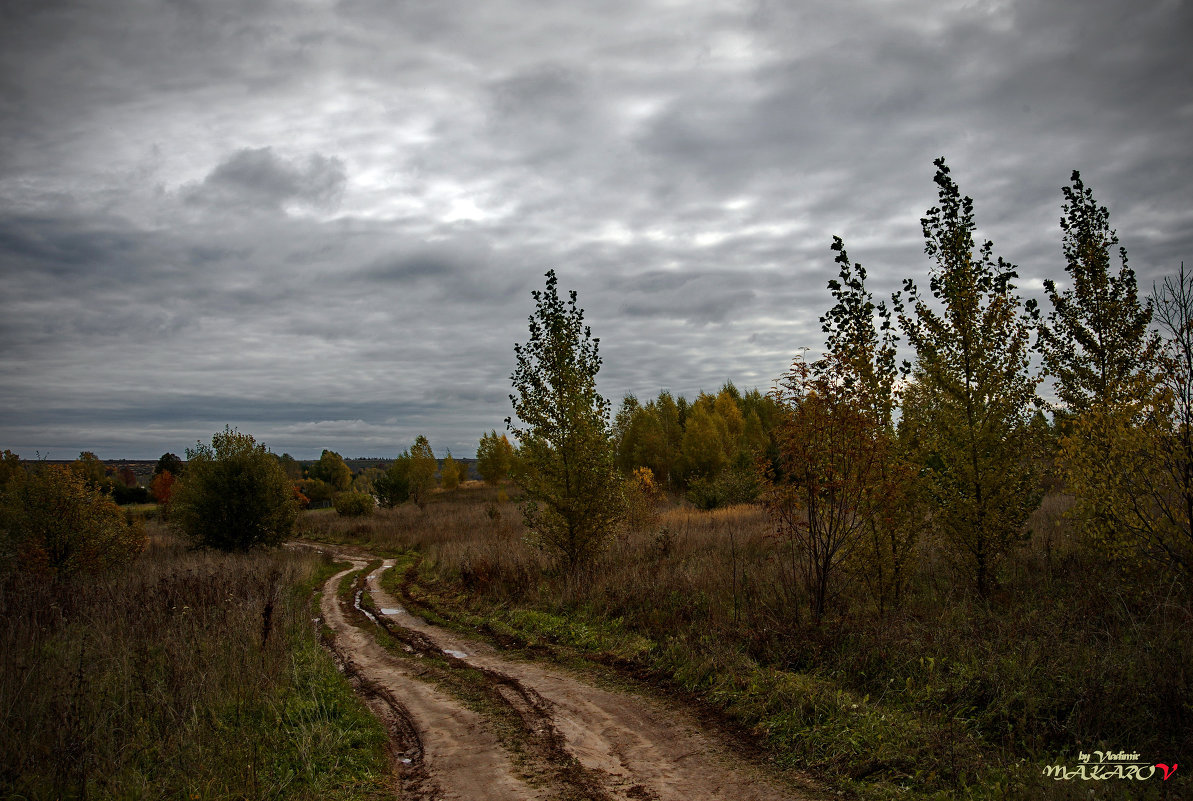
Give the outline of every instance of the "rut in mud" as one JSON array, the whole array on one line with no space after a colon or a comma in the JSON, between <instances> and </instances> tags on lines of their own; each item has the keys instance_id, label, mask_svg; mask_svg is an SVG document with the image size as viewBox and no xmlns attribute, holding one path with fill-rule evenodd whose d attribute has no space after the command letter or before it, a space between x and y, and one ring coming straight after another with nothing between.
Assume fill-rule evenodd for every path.
<instances>
[{"instance_id":1,"label":"rut in mud","mask_svg":"<svg viewBox=\"0 0 1193 801\"><path fill-rule=\"evenodd\" d=\"M325 584L320 613L329 630L328 641L349 674L365 689L365 698L396 733L394 751L400 798L457 800L486 799L517 800L553 797L551 793L527 785L517 774L513 762L487 724L484 717L420 679L420 669L393 655L378 643L373 633L353 620L351 600L343 604L336 591L343 576L368 564L353 558L353 567L336 574ZM412 740L418 743L410 756Z\"/></svg>"},{"instance_id":2,"label":"rut in mud","mask_svg":"<svg viewBox=\"0 0 1193 801\"><path fill-rule=\"evenodd\" d=\"M490 646L429 624L410 614L379 585L378 576L392 565L390 561L353 583L353 591L341 599L335 592L345 574L366 567L362 557L336 554L354 564L327 582L322 603L330 643L369 704L391 728L402 798L536 798L620 800L695 801L730 798L736 801L771 801L812 798L764 774L763 769L734 756L716 735L705 732L693 716L639 696L616 692L586 683L563 669L511 659Z\"/></svg>"}]
</instances>

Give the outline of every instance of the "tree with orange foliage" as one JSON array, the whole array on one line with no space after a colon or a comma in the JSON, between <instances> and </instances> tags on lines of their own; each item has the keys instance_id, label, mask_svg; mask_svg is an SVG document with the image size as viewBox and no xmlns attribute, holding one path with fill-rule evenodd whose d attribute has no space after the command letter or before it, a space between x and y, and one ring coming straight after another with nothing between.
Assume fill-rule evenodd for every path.
<instances>
[{"instance_id":1,"label":"tree with orange foliage","mask_svg":"<svg viewBox=\"0 0 1193 801\"><path fill-rule=\"evenodd\" d=\"M164 507L168 507L177 480L175 474L168 470L164 470L156 475L151 484L150 492L154 499Z\"/></svg>"},{"instance_id":2,"label":"tree with orange foliage","mask_svg":"<svg viewBox=\"0 0 1193 801\"><path fill-rule=\"evenodd\" d=\"M863 407L828 372L816 371L802 361L795 361L777 394L789 411L778 429L779 453L778 473L764 496L764 504L777 524L787 547L786 558L793 596L804 591L813 620L819 624L831 601L835 579L842 565L859 549L869 522L883 457L870 418Z\"/></svg>"}]
</instances>

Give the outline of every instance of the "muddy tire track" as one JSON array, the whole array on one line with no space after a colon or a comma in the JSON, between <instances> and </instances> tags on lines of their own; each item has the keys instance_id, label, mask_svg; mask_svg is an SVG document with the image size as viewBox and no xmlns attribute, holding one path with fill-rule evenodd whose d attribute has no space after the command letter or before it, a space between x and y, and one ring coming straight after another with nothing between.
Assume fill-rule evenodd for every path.
<instances>
[{"instance_id":1,"label":"muddy tire track","mask_svg":"<svg viewBox=\"0 0 1193 801\"><path fill-rule=\"evenodd\" d=\"M385 726L389 736L388 752L395 776L399 777L405 795L416 798L434 796L428 785L428 776L424 764L424 747L409 712L390 690L366 677L350 656L337 650L332 636L323 636L324 644L332 653L341 672L345 674L354 690Z\"/></svg>"},{"instance_id":2,"label":"muddy tire track","mask_svg":"<svg viewBox=\"0 0 1193 801\"><path fill-rule=\"evenodd\" d=\"M510 756L497 739L484 717L422 680L417 667L388 652L376 640L374 633L353 621L351 600L344 604L336 593L344 576L367 567L367 562L357 557L347 557L353 566L338 573L325 582L320 607L322 618L329 631L325 639L366 702L390 730L400 798L424 801L471 801L476 798L515 801L550 798L553 794L545 788L529 786L520 779Z\"/></svg>"},{"instance_id":3,"label":"muddy tire track","mask_svg":"<svg viewBox=\"0 0 1193 801\"><path fill-rule=\"evenodd\" d=\"M728 798L737 801L801 801L814 796L778 783L758 768L737 758L691 716L638 696L615 692L585 683L570 673L537 663L513 660L488 645L432 625L409 613L380 586L379 575L394 564L390 559L369 573L363 584L373 602L366 607L382 629L405 649L437 659L457 670L477 671L495 696L504 701L521 720L539 767L551 774L553 784L569 797L618 800L705 801Z\"/></svg>"},{"instance_id":4,"label":"muddy tire track","mask_svg":"<svg viewBox=\"0 0 1193 801\"><path fill-rule=\"evenodd\" d=\"M519 753L525 766L564 798L589 799L593 801L615 801L605 789L610 777L602 771L586 768L567 749L565 739L553 723L553 705L538 692L499 670L471 663L450 650L444 650L424 632L396 625L387 613L395 611L361 599L365 579L362 575L353 586L356 607L407 653L446 665L447 670L435 677L440 683L459 686L449 675L453 672L474 674L476 680L471 682L471 689L485 694L491 707L501 707L517 720Z\"/></svg>"}]
</instances>

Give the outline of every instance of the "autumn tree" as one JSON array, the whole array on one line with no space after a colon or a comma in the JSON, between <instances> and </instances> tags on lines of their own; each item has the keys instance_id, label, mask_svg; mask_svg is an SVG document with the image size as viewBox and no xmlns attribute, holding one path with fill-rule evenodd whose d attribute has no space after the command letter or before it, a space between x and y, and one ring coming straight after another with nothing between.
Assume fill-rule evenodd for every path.
<instances>
[{"instance_id":1,"label":"autumn tree","mask_svg":"<svg viewBox=\"0 0 1193 801\"><path fill-rule=\"evenodd\" d=\"M293 481L297 481L303 478L302 468L298 461L293 456L288 453L283 453L279 458L279 462L287 476Z\"/></svg>"},{"instance_id":2,"label":"autumn tree","mask_svg":"<svg viewBox=\"0 0 1193 801\"><path fill-rule=\"evenodd\" d=\"M707 402L697 401L688 415L681 440L680 455L682 460L684 479L689 482L697 479L713 477L723 469L729 462L726 446L729 435L728 425L709 398Z\"/></svg>"},{"instance_id":3,"label":"autumn tree","mask_svg":"<svg viewBox=\"0 0 1193 801\"><path fill-rule=\"evenodd\" d=\"M104 463L92 451L82 451L79 456L70 466L71 471L96 488L107 489L109 484Z\"/></svg>"},{"instance_id":4,"label":"autumn tree","mask_svg":"<svg viewBox=\"0 0 1193 801\"><path fill-rule=\"evenodd\" d=\"M993 256L993 242L976 246L972 199L961 195L943 158L935 161L940 205L929 210L921 222L932 267L930 271L930 303L911 279L904 282L911 309L904 307L901 294L895 298L900 324L916 354L914 376L933 415L911 415L925 424L916 437L926 450L922 458L933 467L928 476L937 525L972 578L979 595L989 593L995 568L1021 532L1024 523L1039 499L1030 420L1037 381L1029 362L1031 323L1013 283L1017 276L1014 265Z\"/></svg>"},{"instance_id":5,"label":"autumn tree","mask_svg":"<svg viewBox=\"0 0 1193 801\"><path fill-rule=\"evenodd\" d=\"M477 450L477 471L487 484L496 485L502 481L509 478L513 466L514 454L513 448L505 434L499 435L493 430L486 434L482 434Z\"/></svg>"},{"instance_id":6,"label":"autumn tree","mask_svg":"<svg viewBox=\"0 0 1193 801\"><path fill-rule=\"evenodd\" d=\"M1193 276L1186 275L1183 262L1176 278L1168 277L1155 289L1156 315L1166 341L1161 373L1161 414L1156 416L1157 470L1159 474L1147 487L1152 499L1152 526L1139 526L1135 533L1147 552L1182 570L1193 592L1193 422Z\"/></svg>"},{"instance_id":7,"label":"autumn tree","mask_svg":"<svg viewBox=\"0 0 1193 801\"><path fill-rule=\"evenodd\" d=\"M1061 222L1068 288L1061 292L1050 278L1043 283L1052 308L1045 323L1039 327L1038 345L1049 373L1056 378L1055 391L1066 412L1075 416L1094 409L1103 411L1123 401L1132 403L1148 391L1152 366L1159 347L1158 337L1149 331L1152 315L1151 301L1140 304L1134 271L1129 267L1125 248L1118 247L1119 267L1116 275L1111 272L1111 250L1119 241L1115 231L1110 228L1108 208L1098 205L1091 190L1084 185L1078 171L1072 172L1071 185L1062 189L1065 200Z\"/></svg>"},{"instance_id":8,"label":"autumn tree","mask_svg":"<svg viewBox=\"0 0 1193 801\"><path fill-rule=\"evenodd\" d=\"M774 444L771 434L778 418L778 408L774 398L768 395L763 395L757 388L744 393L741 399L741 406L744 419L742 437L742 447L754 457L774 457Z\"/></svg>"},{"instance_id":9,"label":"autumn tree","mask_svg":"<svg viewBox=\"0 0 1193 801\"><path fill-rule=\"evenodd\" d=\"M825 336L826 356L812 366L817 373L840 381L843 392L854 399L871 418L876 429L889 430L895 403L895 384L900 374L896 361L897 338L892 327L892 314L884 302L875 303L865 284L867 274L863 265L851 261L840 237L835 237L830 249L837 254L834 260L839 268L838 277L826 284L836 303L819 319Z\"/></svg>"},{"instance_id":10,"label":"autumn tree","mask_svg":"<svg viewBox=\"0 0 1193 801\"><path fill-rule=\"evenodd\" d=\"M296 490L306 498L308 504L315 504L317 508L323 508L332 502L338 490L332 485L325 481L317 479L303 479L292 483Z\"/></svg>"},{"instance_id":11,"label":"autumn tree","mask_svg":"<svg viewBox=\"0 0 1193 801\"><path fill-rule=\"evenodd\" d=\"M659 522L658 506L664 499L664 494L655 481L650 468L644 466L636 468L625 480L623 486L626 503L625 527L629 531L648 531Z\"/></svg>"},{"instance_id":12,"label":"autumn tree","mask_svg":"<svg viewBox=\"0 0 1193 801\"><path fill-rule=\"evenodd\" d=\"M150 493L153 498L164 507L168 507L172 498L174 488L177 480L175 475L168 470L164 470L153 477L150 488Z\"/></svg>"},{"instance_id":13,"label":"autumn tree","mask_svg":"<svg viewBox=\"0 0 1193 801\"><path fill-rule=\"evenodd\" d=\"M617 465L624 475L630 475L639 467L649 468L655 481L661 484L675 486L680 479L677 463L679 459L683 432L677 403L669 392L662 391L657 398L644 405L638 405L636 400L628 407L623 400L623 411L626 422L617 441Z\"/></svg>"},{"instance_id":14,"label":"autumn tree","mask_svg":"<svg viewBox=\"0 0 1193 801\"><path fill-rule=\"evenodd\" d=\"M765 505L783 536L793 596L804 591L812 618L818 624L829 606L834 580L866 531L879 455L871 435L872 425L864 410L825 369L815 370L797 359L776 392L790 412L779 427L779 475L763 497Z\"/></svg>"},{"instance_id":15,"label":"autumn tree","mask_svg":"<svg viewBox=\"0 0 1193 801\"><path fill-rule=\"evenodd\" d=\"M1177 571L1193 592L1193 428L1193 276L1186 274L1183 263L1176 278L1168 277L1154 289L1155 316L1163 336L1155 389L1148 401L1133 404L1119 403L1103 415L1083 415L1073 422L1073 433L1062 439L1063 455L1071 466L1067 476L1071 490L1085 501L1086 520L1100 540L1116 556L1141 554ZM1089 440L1100 443L1100 460L1094 463L1083 450Z\"/></svg>"},{"instance_id":16,"label":"autumn tree","mask_svg":"<svg viewBox=\"0 0 1193 801\"><path fill-rule=\"evenodd\" d=\"M22 465L19 455L5 448L0 454L0 492L11 484L21 483L26 477L26 471Z\"/></svg>"},{"instance_id":17,"label":"autumn tree","mask_svg":"<svg viewBox=\"0 0 1193 801\"><path fill-rule=\"evenodd\" d=\"M273 455L250 435L226 427L223 432L215 434L210 445L198 441L194 449L188 447L186 472L174 490L172 500L172 519L174 524L198 545L225 550L243 551L259 545L278 545L289 535L298 513L291 482Z\"/></svg>"},{"instance_id":18,"label":"autumn tree","mask_svg":"<svg viewBox=\"0 0 1193 801\"><path fill-rule=\"evenodd\" d=\"M610 403L597 392L596 376L600 368L599 340L592 337L574 291L565 302L559 295L554 270L547 272L545 290L531 292L537 307L529 319L529 338L525 344L515 344L516 369L511 377L514 391L510 396L514 414L506 423L519 441L520 459L516 479L524 494L522 510L530 536L539 547L558 556L572 578L597 555L623 515L623 502L609 425Z\"/></svg>"},{"instance_id":19,"label":"autumn tree","mask_svg":"<svg viewBox=\"0 0 1193 801\"><path fill-rule=\"evenodd\" d=\"M414 501L419 508L423 509L429 500L431 491L434 487L435 475L438 469L438 462L425 435L419 435L410 449L407 475L409 498Z\"/></svg>"},{"instance_id":20,"label":"autumn tree","mask_svg":"<svg viewBox=\"0 0 1193 801\"><path fill-rule=\"evenodd\" d=\"M153 473L154 477L168 471L176 477L181 476L184 468L184 463L180 457L170 451L160 456L155 466Z\"/></svg>"},{"instance_id":21,"label":"autumn tree","mask_svg":"<svg viewBox=\"0 0 1193 801\"><path fill-rule=\"evenodd\" d=\"M309 478L329 483L337 492L348 490L352 482L352 471L340 455L336 452L324 449L319 460L309 468L308 473Z\"/></svg>"},{"instance_id":22,"label":"autumn tree","mask_svg":"<svg viewBox=\"0 0 1193 801\"><path fill-rule=\"evenodd\" d=\"M443 489L448 490L454 490L460 485L463 465L453 458L449 448L440 468L440 483Z\"/></svg>"},{"instance_id":23,"label":"autumn tree","mask_svg":"<svg viewBox=\"0 0 1193 801\"><path fill-rule=\"evenodd\" d=\"M798 358L774 395L786 412L778 428L778 455L765 501L788 545L791 579L803 585L813 619L819 621L825 613L837 575L850 567L871 587L881 614L888 602L896 603L904 577L903 573L917 530L894 524L888 513L889 495L905 502L899 480L905 477L892 441L892 416L895 400L897 338L891 324L891 313L884 303L875 304L865 285L866 272L860 263L851 262L839 237L832 243L840 273L827 283L835 303L820 320L826 337L824 355L810 365Z\"/></svg>"},{"instance_id":24,"label":"autumn tree","mask_svg":"<svg viewBox=\"0 0 1193 801\"><path fill-rule=\"evenodd\" d=\"M862 264L850 260L843 241L836 236L831 246L839 269L837 278L827 284L835 303L820 320L825 337L826 356L814 366L821 377L837 384L869 423L855 432L872 443L874 458L871 469L861 475L868 483L863 507L864 529L853 569L874 597L880 616L890 607L898 607L913 563L912 552L928 518L917 467L909 463L908 454L895 435L892 415L898 403L897 385L904 372L897 363L898 338L892 323L892 310L882 301L876 303L865 284L867 273Z\"/></svg>"},{"instance_id":25,"label":"autumn tree","mask_svg":"<svg viewBox=\"0 0 1193 801\"><path fill-rule=\"evenodd\" d=\"M1076 499L1071 513L1082 530L1105 550L1116 553L1127 544L1121 536L1127 529L1114 519L1120 493L1090 484L1102 484L1093 475L1103 473L1125 443L1143 433L1131 431L1144 424L1154 386L1160 338L1150 330L1152 303L1140 303L1134 272L1129 268L1125 248L1118 247L1119 266L1116 274L1111 270L1112 250L1119 240L1109 225L1109 210L1098 204L1075 170L1069 186L1062 188L1065 200L1061 225L1069 288L1060 293L1051 279L1043 283L1052 308L1039 330L1038 346L1053 377L1064 423L1058 460L1060 472Z\"/></svg>"},{"instance_id":26,"label":"autumn tree","mask_svg":"<svg viewBox=\"0 0 1193 801\"><path fill-rule=\"evenodd\" d=\"M370 467L360 471L353 476L352 482L350 490L357 493L375 494L375 482L383 475L384 471L376 467Z\"/></svg>"},{"instance_id":27,"label":"autumn tree","mask_svg":"<svg viewBox=\"0 0 1193 801\"><path fill-rule=\"evenodd\" d=\"M627 474L633 469L622 464L620 451L617 450L616 445L625 441L628 432L635 417L640 416L643 409L635 394L627 393L623 398L621 404L613 418L611 433L615 446L615 458L618 462L618 468Z\"/></svg>"}]
</instances>

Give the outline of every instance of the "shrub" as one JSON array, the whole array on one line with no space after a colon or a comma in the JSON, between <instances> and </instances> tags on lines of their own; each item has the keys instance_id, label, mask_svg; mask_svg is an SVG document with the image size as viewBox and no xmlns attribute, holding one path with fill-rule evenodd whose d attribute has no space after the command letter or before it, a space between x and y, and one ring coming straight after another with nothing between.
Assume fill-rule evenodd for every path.
<instances>
[{"instance_id":1,"label":"shrub","mask_svg":"<svg viewBox=\"0 0 1193 801\"><path fill-rule=\"evenodd\" d=\"M112 485L112 491L111 496L117 504L122 505L148 503L150 499L150 494L148 488L138 485L134 486L130 486L120 483L116 483Z\"/></svg>"},{"instance_id":2,"label":"shrub","mask_svg":"<svg viewBox=\"0 0 1193 801\"><path fill-rule=\"evenodd\" d=\"M330 484L324 481L316 479L304 479L294 483L297 488L307 499L307 506L313 505L317 508L322 508L330 504L335 494L335 488Z\"/></svg>"},{"instance_id":3,"label":"shrub","mask_svg":"<svg viewBox=\"0 0 1193 801\"><path fill-rule=\"evenodd\" d=\"M335 496L333 503L336 511L339 515L347 517L359 517L371 515L374 509L374 500L371 494L360 492L343 492Z\"/></svg>"},{"instance_id":4,"label":"shrub","mask_svg":"<svg viewBox=\"0 0 1193 801\"><path fill-rule=\"evenodd\" d=\"M410 481L409 476L410 458L408 452L397 459L379 476L373 480L373 489L382 507L390 508L399 506L410 498Z\"/></svg>"},{"instance_id":5,"label":"shrub","mask_svg":"<svg viewBox=\"0 0 1193 801\"><path fill-rule=\"evenodd\" d=\"M629 531L650 530L657 524L659 518L658 507L664 496L654 479L653 473L649 467L638 467L624 482L624 493L626 501L626 514L625 523Z\"/></svg>"},{"instance_id":6,"label":"shrub","mask_svg":"<svg viewBox=\"0 0 1193 801\"><path fill-rule=\"evenodd\" d=\"M199 546L242 551L257 545L277 545L291 533L298 511L290 481L278 461L249 435L228 428L214 435L210 446L198 442L194 449L187 449L187 470L173 493L171 515L176 526Z\"/></svg>"},{"instance_id":7,"label":"shrub","mask_svg":"<svg viewBox=\"0 0 1193 801\"><path fill-rule=\"evenodd\" d=\"M686 497L693 505L702 510L709 510L754 501L758 495L758 481L755 473L749 466L739 465L722 470L714 476L694 479L689 485L689 490Z\"/></svg>"},{"instance_id":8,"label":"shrub","mask_svg":"<svg viewBox=\"0 0 1193 801\"><path fill-rule=\"evenodd\" d=\"M84 570L98 570L131 561L143 548L145 539L139 526L130 524L118 506L82 475L66 467L51 465L36 471L25 481L10 492L0 516L0 535L9 541L3 549L16 557L16 562L32 572L58 575Z\"/></svg>"}]
</instances>

